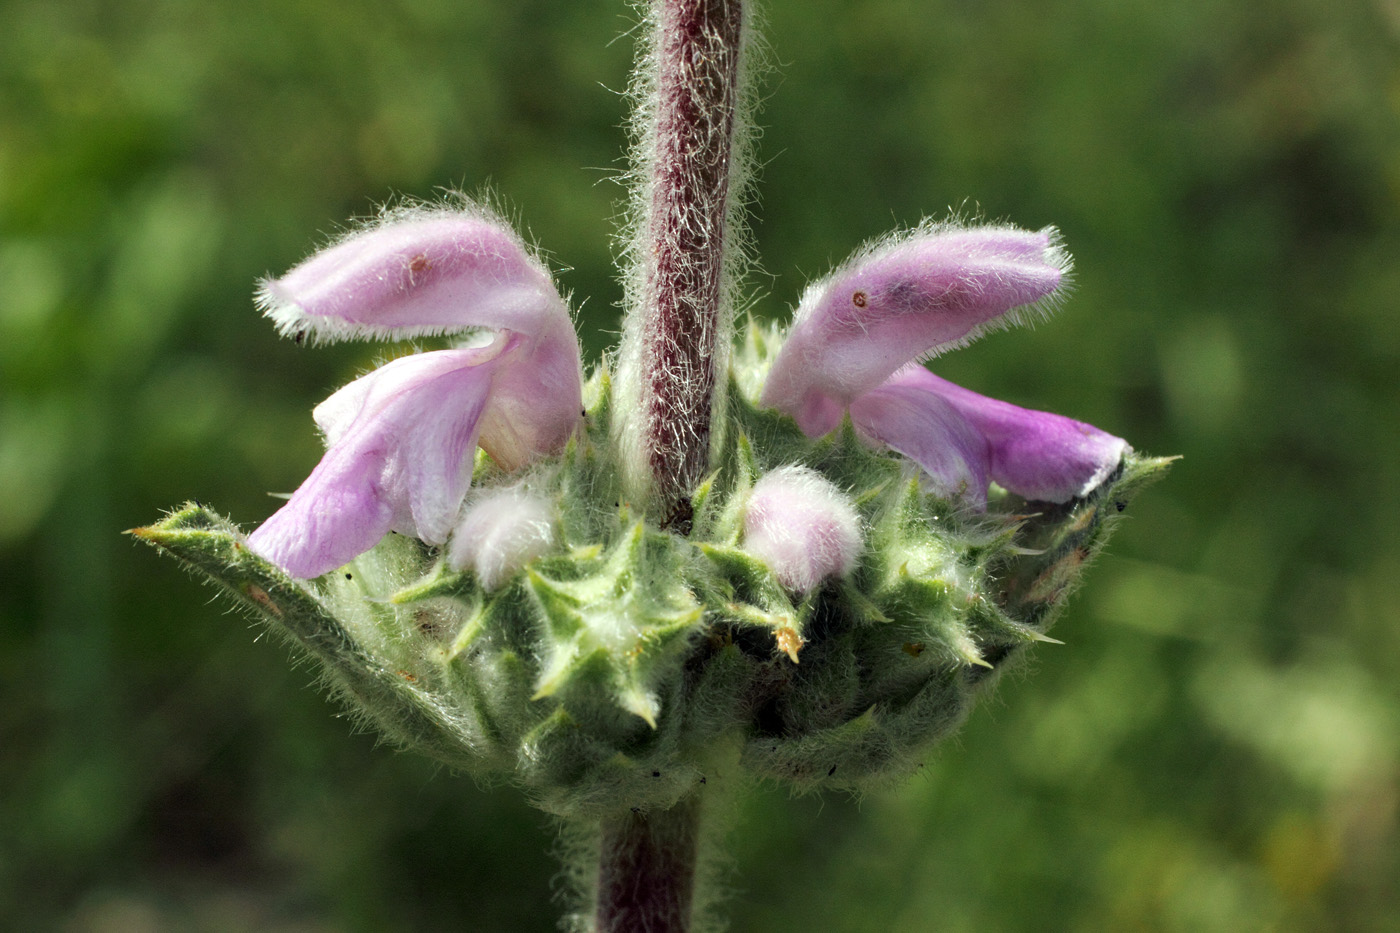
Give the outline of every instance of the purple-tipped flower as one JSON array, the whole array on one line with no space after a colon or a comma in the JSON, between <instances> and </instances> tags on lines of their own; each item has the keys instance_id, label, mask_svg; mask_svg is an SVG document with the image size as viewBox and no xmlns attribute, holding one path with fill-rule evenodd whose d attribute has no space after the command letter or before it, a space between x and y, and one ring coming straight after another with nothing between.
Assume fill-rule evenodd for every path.
<instances>
[{"instance_id":1,"label":"purple-tipped flower","mask_svg":"<svg viewBox=\"0 0 1400 933\"><path fill-rule=\"evenodd\" d=\"M254 550L298 578L316 577L363 553L390 530L412 535L432 544L444 544L458 522L470 484L475 448L480 445L504 468L513 469L562 446L580 421L581 363L567 308L546 271L507 226L488 214L468 211L412 210L389 213L382 222L318 253L260 290L260 303L282 332L333 340L355 337L394 338L487 330L487 342L400 358L343 387L313 413L329 447L323 460L284 506L249 537Z\"/></svg>"},{"instance_id":2,"label":"purple-tipped flower","mask_svg":"<svg viewBox=\"0 0 1400 933\"><path fill-rule=\"evenodd\" d=\"M1054 296L1070 266L1053 228L1032 232L1006 227L963 228L923 227L904 237L882 242L860 253L803 295L790 336L774 362L762 396L764 404L791 413L807 436L817 437L835 428L847 410L862 437L903 453L922 466L940 493L984 509L989 479L1027 498L1060 502L1087 492L1113 472L1128 444L1089 425L1048 413L1031 411L980 396L932 375L914 361L966 344L988 329L1017 323Z\"/></svg>"},{"instance_id":3,"label":"purple-tipped flower","mask_svg":"<svg viewBox=\"0 0 1400 933\"><path fill-rule=\"evenodd\" d=\"M744 549L765 562L785 588L798 593L810 592L828 578L845 576L854 569L862 547L860 519L848 497L821 474L803 466L786 466L770 472L757 481L749 498L744 521Z\"/></svg>"}]
</instances>

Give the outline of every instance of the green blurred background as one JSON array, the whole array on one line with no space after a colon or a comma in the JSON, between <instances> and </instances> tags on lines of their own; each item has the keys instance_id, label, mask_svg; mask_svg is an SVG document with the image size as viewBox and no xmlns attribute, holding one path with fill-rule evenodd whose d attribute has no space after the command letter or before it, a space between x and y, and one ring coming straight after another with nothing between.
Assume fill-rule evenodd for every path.
<instances>
[{"instance_id":1,"label":"green blurred background","mask_svg":"<svg viewBox=\"0 0 1400 933\"><path fill-rule=\"evenodd\" d=\"M1051 324L994 337L938 362L939 372L990 395L1069 413L1182 462L1143 498L1055 633L1069 644L1042 647L906 785L856 801L760 789L743 802L731 852L736 931L1119 930L1392 930L1400 928L1400 326L1400 2L1183 0L1169 4L1124 0L769 0L760 197L753 224L763 268L752 280L758 314L784 316L804 284L872 234L959 207L1032 227L1058 223L1077 261L1075 295ZM118 534L193 496L248 524L264 519L319 458L309 408L375 358L371 345L309 350L278 339L250 304L254 278L288 268L347 219L398 193L428 197L445 185L492 192L547 251L583 310L586 351L595 360L618 329L611 238L632 17L620 0L0 0L0 928L71 931L550 930L558 913L552 827L508 788L487 791L361 735L311 685L313 673L157 554Z\"/></svg>"}]
</instances>

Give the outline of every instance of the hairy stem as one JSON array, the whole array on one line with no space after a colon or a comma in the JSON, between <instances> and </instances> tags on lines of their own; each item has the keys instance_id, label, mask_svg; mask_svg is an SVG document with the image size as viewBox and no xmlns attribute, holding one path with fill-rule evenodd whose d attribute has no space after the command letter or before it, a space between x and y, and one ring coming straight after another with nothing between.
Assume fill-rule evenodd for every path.
<instances>
[{"instance_id":1,"label":"hairy stem","mask_svg":"<svg viewBox=\"0 0 1400 933\"><path fill-rule=\"evenodd\" d=\"M686 933L691 927L701 805L698 794L692 794L665 811L633 812L605 821L602 826L595 933Z\"/></svg>"},{"instance_id":2,"label":"hairy stem","mask_svg":"<svg viewBox=\"0 0 1400 933\"><path fill-rule=\"evenodd\" d=\"M728 327L721 308L743 21L741 0L659 0L658 27L653 53L658 67L651 134L647 205L639 259L643 265L639 373L642 384L640 446L648 459L652 490L667 524L683 534L689 531L688 494L709 469L712 411Z\"/></svg>"},{"instance_id":3,"label":"hairy stem","mask_svg":"<svg viewBox=\"0 0 1400 933\"><path fill-rule=\"evenodd\" d=\"M632 485L660 512L662 526L684 535L690 533L690 493L710 469L711 426L731 334L725 301L727 241L734 239L730 221L735 152L736 122L745 20L742 0L653 0L650 56L642 68L647 97L640 106L646 121L641 140L639 218L632 255L637 273L624 360L632 375L634 407L622 414L629 446L638 453ZM700 810L698 795L693 794L666 811L630 811L602 823L595 922L596 933L688 933L694 901Z\"/></svg>"}]
</instances>

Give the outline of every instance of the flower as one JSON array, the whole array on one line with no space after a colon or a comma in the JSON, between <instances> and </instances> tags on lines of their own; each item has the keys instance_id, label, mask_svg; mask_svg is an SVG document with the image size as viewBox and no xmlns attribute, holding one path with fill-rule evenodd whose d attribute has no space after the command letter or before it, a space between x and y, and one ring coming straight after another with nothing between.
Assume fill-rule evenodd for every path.
<instances>
[{"instance_id":1,"label":"flower","mask_svg":"<svg viewBox=\"0 0 1400 933\"><path fill-rule=\"evenodd\" d=\"M847 412L859 436L874 444L895 450L919 464L935 491L984 510L989 480L1029 499L1061 502L1086 494L1111 474L1129 448L1123 440L1082 422L989 399L939 378L916 361L972 341L989 329L1015 324L1048 307L1071 266L1053 227L1034 232L1002 226L925 225L903 236L876 242L807 290L799 304L792 330L773 364L762 393L762 404L790 413L809 438L833 431Z\"/></svg>"},{"instance_id":2,"label":"flower","mask_svg":"<svg viewBox=\"0 0 1400 933\"><path fill-rule=\"evenodd\" d=\"M507 225L485 211L412 208L388 212L380 221L313 255L284 276L261 284L258 303L283 333L329 341L350 338L394 338L486 332L453 349L419 353L393 361L341 388L312 413L328 445L326 455L288 502L249 537L250 548L297 578L314 578L355 558L392 530L443 545L458 524L471 481L477 445L508 471L561 448L580 422L582 376L579 350L567 308L545 269Z\"/></svg>"}]
</instances>

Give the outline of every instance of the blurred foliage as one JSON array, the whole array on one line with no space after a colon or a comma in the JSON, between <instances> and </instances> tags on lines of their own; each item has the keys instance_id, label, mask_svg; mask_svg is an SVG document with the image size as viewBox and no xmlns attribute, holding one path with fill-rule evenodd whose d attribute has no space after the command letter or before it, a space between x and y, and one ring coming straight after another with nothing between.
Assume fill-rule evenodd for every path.
<instances>
[{"instance_id":1,"label":"blurred foliage","mask_svg":"<svg viewBox=\"0 0 1400 933\"><path fill-rule=\"evenodd\" d=\"M757 792L741 804L733 852L735 930L1390 930L1400 926L1400 262L1400 6L1396 0L1137 1L767 0L769 58L755 233L764 268L753 277L756 314L785 315L805 281L881 230L952 210L1062 228L1078 263L1076 294L1051 324L997 336L938 362L939 372L984 392L1097 423L1151 452L1186 456L1136 511L1048 646L909 784L856 802ZM253 279L289 267L341 223L398 194L431 198L443 185L493 193L566 270L593 359L614 339L619 291L610 263L625 101L632 18L619 0L242 0L0 1L0 927L30 930L548 930L554 925L552 828L508 789L485 790L354 734L287 658L155 555L116 534L193 495L251 524L273 511L264 491L293 489L320 453L308 409L380 352L357 344L310 352L278 339L250 306Z\"/></svg>"}]
</instances>

